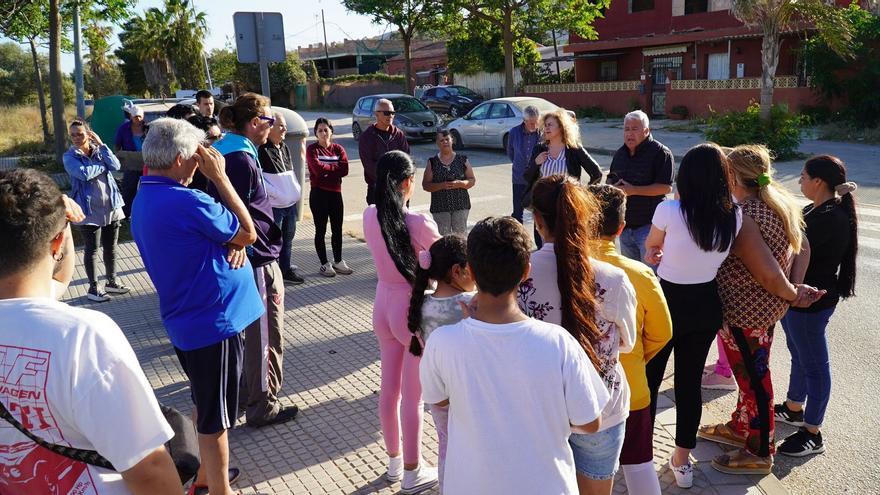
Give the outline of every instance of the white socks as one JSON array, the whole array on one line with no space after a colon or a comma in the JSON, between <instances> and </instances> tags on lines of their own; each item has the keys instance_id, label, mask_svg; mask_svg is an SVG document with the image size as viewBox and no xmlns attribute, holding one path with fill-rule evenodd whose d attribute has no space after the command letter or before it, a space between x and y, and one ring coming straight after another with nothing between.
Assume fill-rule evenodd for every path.
<instances>
[{"instance_id":1,"label":"white socks","mask_svg":"<svg viewBox=\"0 0 880 495\"><path fill-rule=\"evenodd\" d=\"M655 470L653 461L649 461L644 463L635 465L622 465L628 493L643 495L661 495L661 490L657 473Z\"/></svg>"}]
</instances>

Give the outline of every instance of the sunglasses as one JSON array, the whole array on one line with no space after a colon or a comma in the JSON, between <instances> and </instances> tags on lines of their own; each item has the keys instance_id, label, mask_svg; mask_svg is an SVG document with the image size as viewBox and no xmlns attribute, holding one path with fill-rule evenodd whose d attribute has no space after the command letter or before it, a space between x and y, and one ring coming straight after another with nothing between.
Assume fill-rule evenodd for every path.
<instances>
[{"instance_id":1,"label":"sunglasses","mask_svg":"<svg viewBox=\"0 0 880 495\"><path fill-rule=\"evenodd\" d=\"M262 116L258 116L259 119L264 121L268 122L270 127L273 126L274 126L276 119L271 117Z\"/></svg>"},{"instance_id":2,"label":"sunglasses","mask_svg":"<svg viewBox=\"0 0 880 495\"><path fill-rule=\"evenodd\" d=\"M381 114L387 117L389 116L393 116L397 113L394 111L378 111L375 113Z\"/></svg>"}]
</instances>

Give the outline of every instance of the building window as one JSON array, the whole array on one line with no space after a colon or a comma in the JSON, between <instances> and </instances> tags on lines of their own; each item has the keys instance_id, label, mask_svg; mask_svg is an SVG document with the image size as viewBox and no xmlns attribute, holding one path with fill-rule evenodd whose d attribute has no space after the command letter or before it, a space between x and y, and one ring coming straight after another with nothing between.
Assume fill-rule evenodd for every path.
<instances>
[{"instance_id":1,"label":"building window","mask_svg":"<svg viewBox=\"0 0 880 495\"><path fill-rule=\"evenodd\" d=\"M600 62L599 69L599 81L617 81L617 61L611 60L613 61L606 61Z\"/></svg>"},{"instance_id":2,"label":"building window","mask_svg":"<svg viewBox=\"0 0 880 495\"><path fill-rule=\"evenodd\" d=\"M644 11L653 10L654 8L654 0L629 0L629 13Z\"/></svg>"},{"instance_id":3,"label":"building window","mask_svg":"<svg viewBox=\"0 0 880 495\"><path fill-rule=\"evenodd\" d=\"M709 4L709 0L685 0L685 9L684 11L685 15L693 14L698 13L708 12Z\"/></svg>"}]
</instances>

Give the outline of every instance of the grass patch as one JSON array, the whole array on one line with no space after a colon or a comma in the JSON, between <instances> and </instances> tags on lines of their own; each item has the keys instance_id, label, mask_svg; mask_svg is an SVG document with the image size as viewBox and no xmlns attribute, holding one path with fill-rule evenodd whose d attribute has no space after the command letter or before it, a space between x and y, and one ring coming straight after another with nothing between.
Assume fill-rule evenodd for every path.
<instances>
[{"instance_id":1,"label":"grass patch","mask_svg":"<svg viewBox=\"0 0 880 495\"><path fill-rule=\"evenodd\" d=\"M47 144L43 142L43 134L38 105L23 105L7 106L0 106L0 115L4 115L0 122L0 156L19 156L53 153L53 146L51 141ZM75 106L69 104L65 109L65 118L68 122L76 116ZM47 114L51 135L52 129L51 110Z\"/></svg>"},{"instance_id":2,"label":"grass patch","mask_svg":"<svg viewBox=\"0 0 880 495\"><path fill-rule=\"evenodd\" d=\"M691 119L675 123L671 123L666 125L661 129L665 131L676 132L704 133L706 126L704 121L697 119Z\"/></svg>"},{"instance_id":3,"label":"grass patch","mask_svg":"<svg viewBox=\"0 0 880 495\"><path fill-rule=\"evenodd\" d=\"M821 125L816 127L818 139L835 141L848 142L867 144L880 144L880 127L868 128L843 122L834 122L829 124Z\"/></svg>"}]
</instances>

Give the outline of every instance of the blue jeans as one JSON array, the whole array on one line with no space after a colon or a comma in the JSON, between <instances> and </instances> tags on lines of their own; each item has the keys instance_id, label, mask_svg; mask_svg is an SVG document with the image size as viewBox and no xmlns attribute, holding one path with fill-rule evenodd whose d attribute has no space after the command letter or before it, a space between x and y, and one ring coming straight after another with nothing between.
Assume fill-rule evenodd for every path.
<instances>
[{"instance_id":1,"label":"blue jeans","mask_svg":"<svg viewBox=\"0 0 880 495\"><path fill-rule=\"evenodd\" d=\"M572 450L577 473L590 479L597 480L604 480L613 478L619 467L619 459L624 442L626 421L621 421L620 423L605 430L590 434L582 434L572 433L569 438L569 444Z\"/></svg>"},{"instance_id":2,"label":"blue jeans","mask_svg":"<svg viewBox=\"0 0 880 495\"><path fill-rule=\"evenodd\" d=\"M836 307L813 313L808 313L789 310L781 320L791 357L790 382L786 399L794 403L801 404L807 403L804 409L804 426L819 428L823 422L831 391L831 373L826 328Z\"/></svg>"},{"instance_id":3,"label":"blue jeans","mask_svg":"<svg viewBox=\"0 0 880 495\"><path fill-rule=\"evenodd\" d=\"M522 204L522 199L526 192L528 187L528 184L522 184L512 183L512 197L513 211L511 215L514 218L522 224L523 222L523 214L524 210Z\"/></svg>"},{"instance_id":4,"label":"blue jeans","mask_svg":"<svg viewBox=\"0 0 880 495\"><path fill-rule=\"evenodd\" d=\"M645 246L645 242L650 232L651 224L647 224L639 227L632 228L628 227L624 228L619 237L621 254L631 259L644 263L644 256L646 252Z\"/></svg>"},{"instance_id":5,"label":"blue jeans","mask_svg":"<svg viewBox=\"0 0 880 495\"><path fill-rule=\"evenodd\" d=\"M279 263L282 273L286 273L292 269L291 261L292 242L295 236L297 216L297 205L295 204L289 207L277 209L273 208L274 221L282 231L282 247L279 259Z\"/></svg>"}]
</instances>

